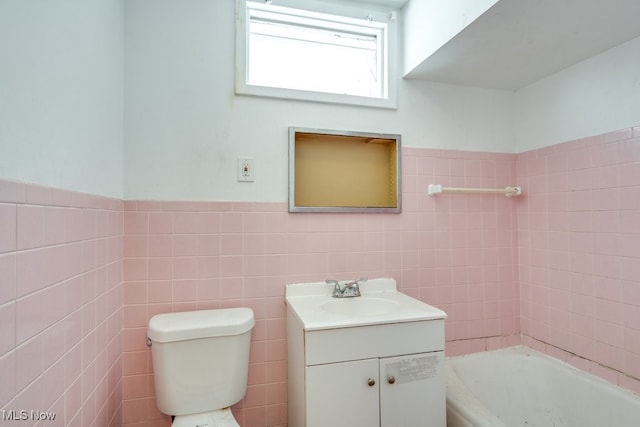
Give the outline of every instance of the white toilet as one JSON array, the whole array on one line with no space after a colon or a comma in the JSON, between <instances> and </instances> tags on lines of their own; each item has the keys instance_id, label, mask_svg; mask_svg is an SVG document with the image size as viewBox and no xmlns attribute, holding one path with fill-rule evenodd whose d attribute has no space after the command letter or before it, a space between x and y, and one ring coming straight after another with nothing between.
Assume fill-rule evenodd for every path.
<instances>
[{"instance_id":1,"label":"white toilet","mask_svg":"<svg viewBox=\"0 0 640 427\"><path fill-rule=\"evenodd\" d=\"M157 405L160 412L175 416L172 427L239 427L229 407L242 399L246 393L248 372L251 331L255 323L253 311L249 308L229 308L175 313L159 314L150 319L148 327L148 345L151 345Z\"/></svg>"}]
</instances>

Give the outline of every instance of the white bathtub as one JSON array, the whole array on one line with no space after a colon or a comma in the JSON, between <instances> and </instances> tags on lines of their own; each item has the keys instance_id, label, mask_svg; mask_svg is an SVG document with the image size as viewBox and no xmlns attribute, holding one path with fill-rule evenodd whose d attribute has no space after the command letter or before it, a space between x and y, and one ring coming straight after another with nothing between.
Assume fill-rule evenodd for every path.
<instances>
[{"instance_id":1,"label":"white bathtub","mask_svg":"<svg viewBox=\"0 0 640 427\"><path fill-rule=\"evenodd\" d=\"M447 359L447 427L514 427L519 426L536 427L640 427L640 397L594 376L579 370L563 362L522 346Z\"/></svg>"}]
</instances>

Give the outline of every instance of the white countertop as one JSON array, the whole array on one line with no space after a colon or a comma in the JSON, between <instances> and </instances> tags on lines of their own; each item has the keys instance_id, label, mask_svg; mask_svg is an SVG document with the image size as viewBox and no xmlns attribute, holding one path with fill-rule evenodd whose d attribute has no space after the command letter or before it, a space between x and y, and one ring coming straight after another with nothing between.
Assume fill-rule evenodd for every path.
<instances>
[{"instance_id":1,"label":"white countertop","mask_svg":"<svg viewBox=\"0 0 640 427\"><path fill-rule=\"evenodd\" d=\"M333 298L331 295L333 291L333 285L322 282L313 283L291 284L286 286L286 303L301 322L306 331L373 325L380 324L442 319L446 318L445 312L430 305L397 291L395 279L383 278L367 280L359 285L362 297L344 298ZM397 305L397 309L392 310L381 313L367 313L361 309L356 313L351 314L328 311L322 308L323 304L330 303L334 305L344 301L345 305L351 303L347 300L352 300L362 298L362 302L366 304L365 299L385 300Z\"/></svg>"}]
</instances>

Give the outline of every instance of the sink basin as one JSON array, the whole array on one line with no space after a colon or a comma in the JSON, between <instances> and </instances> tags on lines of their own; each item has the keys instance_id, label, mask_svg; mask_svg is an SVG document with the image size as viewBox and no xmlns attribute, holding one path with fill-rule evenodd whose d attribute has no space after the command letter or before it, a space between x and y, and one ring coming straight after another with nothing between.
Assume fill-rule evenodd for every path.
<instances>
[{"instance_id":1,"label":"sink basin","mask_svg":"<svg viewBox=\"0 0 640 427\"><path fill-rule=\"evenodd\" d=\"M305 331L322 330L350 327L430 320L446 318L446 313L434 307L398 291L395 280L390 278L377 278L368 280L360 285L361 297L332 298L334 285L323 282L291 284L286 286L286 301L289 311L300 321Z\"/></svg>"},{"instance_id":2,"label":"sink basin","mask_svg":"<svg viewBox=\"0 0 640 427\"><path fill-rule=\"evenodd\" d=\"M324 303L320 306L322 310L336 314L341 314L353 316L374 316L389 313L400 309L400 304L396 301L387 299L370 297L355 297L351 298L344 298L334 299Z\"/></svg>"}]
</instances>

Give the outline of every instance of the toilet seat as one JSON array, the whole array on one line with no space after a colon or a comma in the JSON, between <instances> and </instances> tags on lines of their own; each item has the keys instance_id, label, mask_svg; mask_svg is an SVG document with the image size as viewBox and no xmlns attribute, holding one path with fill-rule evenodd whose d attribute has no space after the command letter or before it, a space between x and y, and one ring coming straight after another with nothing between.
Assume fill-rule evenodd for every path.
<instances>
[{"instance_id":1,"label":"toilet seat","mask_svg":"<svg viewBox=\"0 0 640 427\"><path fill-rule=\"evenodd\" d=\"M204 413L177 416L176 415L171 427L241 427L239 425L233 416L231 409L228 407L226 408Z\"/></svg>"}]
</instances>

